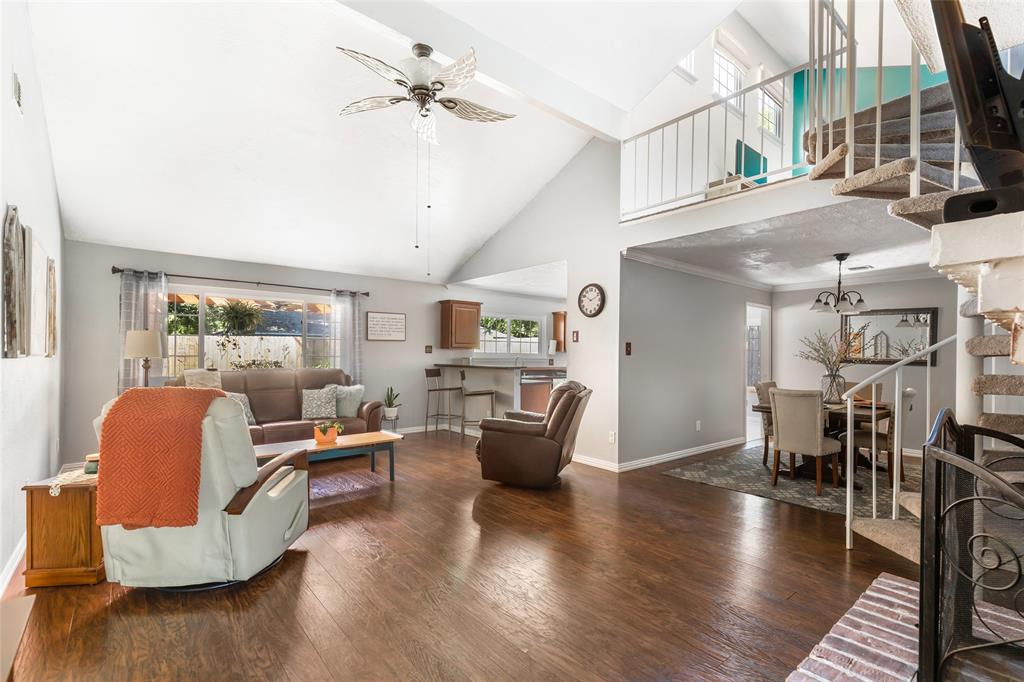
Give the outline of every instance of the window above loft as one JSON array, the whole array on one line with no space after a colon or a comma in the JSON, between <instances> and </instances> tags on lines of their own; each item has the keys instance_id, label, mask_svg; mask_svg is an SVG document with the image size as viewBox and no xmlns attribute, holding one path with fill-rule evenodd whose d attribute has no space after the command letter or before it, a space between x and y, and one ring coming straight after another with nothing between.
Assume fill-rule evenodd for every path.
<instances>
[{"instance_id":1,"label":"window above loft","mask_svg":"<svg viewBox=\"0 0 1024 682\"><path fill-rule=\"evenodd\" d=\"M758 126L767 133L773 136L778 137L780 133L782 122L782 106L778 99L772 93L760 88L758 102Z\"/></svg>"},{"instance_id":2,"label":"window above loft","mask_svg":"<svg viewBox=\"0 0 1024 682\"><path fill-rule=\"evenodd\" d=\"M713 54L712 83L712 92L716 97L728 100L729 105L739 109L739 98L733 96L743 88L743 68L733 59L721 50L716 48Z\"/></svg>"},{"instance_id":3,"label":"window above loft","mask_svg":"<svg viewBox=\"0 0 1024 682\"><path fill-rule=\"evenodd\" d=\"M681 60L680 60L674 69L675 74L691 83L695 83L698 79L696 74L695 59L695 51L692 51Z\"/></svg>"},{"instance_id":4,"label":"window above loft","mask_svg":"<svg viewBox=\"0 0 1024 682\"><path fill-rule=\"evenodd\" d=\"M541 322L539 318L516 316L496 315L498 316L480 316L480 342L477 352L483 354L536 355L541 353Z\"/></svg>"}]
</instances>

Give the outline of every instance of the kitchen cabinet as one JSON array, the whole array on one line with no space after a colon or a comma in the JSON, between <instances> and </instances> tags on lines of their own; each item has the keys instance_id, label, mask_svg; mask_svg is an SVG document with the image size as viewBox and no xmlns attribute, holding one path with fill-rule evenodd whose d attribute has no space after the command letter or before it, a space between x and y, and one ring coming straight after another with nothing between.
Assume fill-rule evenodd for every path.
<instances>
[{"instance_id":1,"label":"kitchen cabinet","mask_svg":"<svg viewBox=\"0 0 1024 682\"><path fill-rule=\"evenodd\" d=\"M443 349L474 349L479 347L479 332L481 303L472 301L452 300L443 300L439 302L441 306L441 336L439 346Z\"/></svg>"},{"instance_id":2,"label":"kitchen cabinet","mask_svg":"<svg viewBox=\"0 0 1024 682\"><path fill-rule=\"evenodd\" d=\"M566 325L567 311L556 311L552 313L552 334L551 338L556 342L555 352L566 352Z\"/></svg>"}]
</instances>

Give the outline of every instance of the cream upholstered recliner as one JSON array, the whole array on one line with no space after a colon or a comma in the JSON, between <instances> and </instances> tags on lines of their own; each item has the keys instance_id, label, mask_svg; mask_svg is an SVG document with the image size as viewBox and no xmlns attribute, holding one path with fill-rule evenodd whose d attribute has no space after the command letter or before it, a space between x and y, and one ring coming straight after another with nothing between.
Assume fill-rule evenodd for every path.
<instances>
[{"instance_id":1,"label":"cream upholstered recliner","mask_svg":"<svg viewBox=\"0 0 1024 682\"><path fill-rule=\"evenodd\" d=\"M304 450L297 450L282 454L258 469L247 424L240 404L228 398L214 398L203 420L198 520L195 526L125 529L119 525L101 526L106 576L109 581L137 587L177 587L246 580L273 564L307 528L309 505L307 456ZM99 438L102 423L115 399L105 405L94 425Z\"/></svg>"}]
</instances>

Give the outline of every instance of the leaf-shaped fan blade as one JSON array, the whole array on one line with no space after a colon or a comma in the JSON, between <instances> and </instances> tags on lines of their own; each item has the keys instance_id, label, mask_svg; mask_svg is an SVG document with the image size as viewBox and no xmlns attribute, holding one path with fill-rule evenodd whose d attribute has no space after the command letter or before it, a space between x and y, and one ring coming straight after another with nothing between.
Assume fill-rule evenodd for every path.
<instances>
[{"instance_id":1,"label":"leaf-shaped fan blade","mask_svg":"<svg viewBox=\"0 0 1024 682\"><path fill-rule=\"evenodd\" d=\"M436 101L446 109L458 117L466 120L480 122L497 122L513 118L515 115L500 112L478 104L459 98L441 98Z\"/></svg>"},{"instance_id":2,"label":"leaf-shaped fan blade","mask_svg":"<svg viewBox=\"0 0 1024 682\"><path fill-rule=\"evenodd\" d=\"M437 136L436 123L436 119L433 112L428 112L424 116L418 110L411 119L410 124L420 138L431 144L437 145L439 144Z\"/></svg>"},{"instance_id":3,"label":"leaf-shaped fan blade","mask_svg":"<svg viewBox=\"0 0 1024 682\"><path fill-rule=\"evenodd\" d=\"M389 107L404 102L410 101L408 97L386 96L377 96L355 101L349 104L342 109L339 115L343 116L356 113Z\"/></svg>"},{"instance_id":4,"label":"leaf-shaped fan blade","mask_svg":"<svg viewBox=\"0 0 1024 682\"><path fill-rule=\"evenodd\" d=\"M410 88L410 82L408 77L402 72L396 68L389 65L380 60L365 54L346 48L338 47L336 48L384 78L406 88Z\"/></svg>"},{"instance_id":5,"label":"leaf-shaped fan blade","mask_svg":"<svg viewBox=\"0 0 1024 682\"><path fill-rule=\"evenodd\" d=\"M475 51L471 48L467 53L440 71L432 80L432 88L436 91L442 91L446 93L453 93L464 86L475 77L476 60Z\"/></svg>"}]
</instances>

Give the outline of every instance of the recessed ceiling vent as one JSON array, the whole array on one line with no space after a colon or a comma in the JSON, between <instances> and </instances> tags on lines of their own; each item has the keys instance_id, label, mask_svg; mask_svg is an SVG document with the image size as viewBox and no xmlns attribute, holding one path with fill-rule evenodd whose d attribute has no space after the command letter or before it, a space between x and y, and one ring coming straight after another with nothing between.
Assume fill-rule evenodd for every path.
<instances>
[{"instance_id":1,"label":"recessed ceiling vent","mask_svg":"<svg viewBox=\"0 0 1024 682\"><path fill-rule=\"evenodd\" d=\"M848 272L861 271L865 271L873 269L873 266L869 265L862 265L860 266L852 266L847 269Z\"/></svg>"},{"instance_id":2,"label":"recessed ceiling vent","mask_svg":"<svg viewBox=\"0 0 1024 682\"><path fill-rule=\"evenodd\" d=\"M23 113L22 104L22 88L17 73L12 72L12 96L19 111Z\"/></svg>"}]
</instances>

